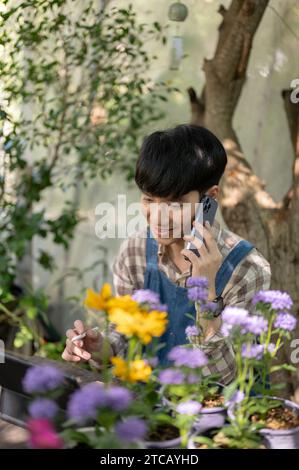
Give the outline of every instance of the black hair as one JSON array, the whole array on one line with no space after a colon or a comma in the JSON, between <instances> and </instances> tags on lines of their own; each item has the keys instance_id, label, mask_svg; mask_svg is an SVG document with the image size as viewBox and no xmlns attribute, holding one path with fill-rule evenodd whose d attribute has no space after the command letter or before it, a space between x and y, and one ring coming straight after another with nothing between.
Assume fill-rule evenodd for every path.
<instances>
[{"instance_id":1,"label":"black hair","mask_svg":"<svg viewBox=\"0 0 299 470\"><path fill-rule=\"evenodd\" d=\"M135 181L141 191L153 196L177 199L191 191L195 190L203 192L212 186L218 184L227 164L227 157L224 147L215 135L206 128L194 125L182 124L170 129L154 132L144 139L136 166Z\"/></svg>"}]
</instances>

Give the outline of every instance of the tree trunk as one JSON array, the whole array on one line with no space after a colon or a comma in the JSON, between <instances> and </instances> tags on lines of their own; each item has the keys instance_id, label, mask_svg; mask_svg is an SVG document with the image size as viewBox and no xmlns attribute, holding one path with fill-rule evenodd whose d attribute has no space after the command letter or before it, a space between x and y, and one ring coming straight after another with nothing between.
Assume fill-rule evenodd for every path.
<instances>
[{"instance_id":1,"label":"tree trunk","mask_svg":"<svg viewBox=\"0 0 299 470\"><path fill-rule=\"evenodd\" d=\"M287 291L294 300L294 313L299 317L299 185L299 104L291 103L290 90L284 90L282 94L289 125L294 151L293 180L291 187L280 202L275 202L266 190L264 182L254 173L244 156L240 143L233 127L233 117L246 77L246 72L254 35L261 21L269 0L232 0L230 7L226 9L222 6L218 9L223 18L219 30L219 37L214 57L210 60L205 60L204 67L206 82L200 99L193 88L188 89L191 106L191 123L205 126L215 133L225 146L228 157L228 165L221 184L220 203L224 219L230 229L253 243L271 264L272 274L271 288ZM282 395L293 395L299 384L299 373L279 372L273 378L274 382L286 383L286 388ZM291 364L291 349L289 344L283 346L280 351L280 360ZM299 338L299 325L293 337Z\"/></svg>"}]
</instances>

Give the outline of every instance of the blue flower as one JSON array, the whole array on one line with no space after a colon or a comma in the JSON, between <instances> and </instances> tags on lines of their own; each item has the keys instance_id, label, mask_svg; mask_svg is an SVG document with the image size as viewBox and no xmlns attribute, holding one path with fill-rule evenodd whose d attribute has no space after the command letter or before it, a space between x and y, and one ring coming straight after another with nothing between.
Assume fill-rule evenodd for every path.
<instances>
[{"instance_id":1,"label":"blue flower","mask_svg":"<svg viewBox=\"0 0 299 470\"><path fill-rule=\"evenodd\" d=\"M106 397L107 401L106 406L116 411L121 411L127 408L131 403L133 399L133 397L132 392L127 389L124 388L119 386L112 386L106 390Z\"/></svg>"},{"instance_id":2,"label":"blue flower","mask_svg":"<svg viewBox=\"0 0 299 470\"><path fill-rule=\"evenodd\" d=\"M227 408L228 417L232 420L235 418L235 409L241 404L245 397L245 393L239 390L238 390L233 393L233 394L229 399L225 401L225 405Z\"/></svg>"},{"instance_id":3,"label":"blue flower","mask_svg":"<svg viewBox=\"0 0 299 470\"><path fill-rule=\"evenodd\" d=\"M288 331L293 331L295 328L297 323L297 319L293 315L286 312L279 312L277 316L274 323L274 327L280 329Z\"/></svg>"},{"instance_id":4,"label":"blue flower","mask_svg":"<svg viewBox=\"0 0 299 470\"><path fill-rule=\"evenodd\" d=\"M199 287L203 289L208 289L208 279L205 277L194 277L190 276L187 280L186 282L186 286L189 287Z\"/></svg>"},{"instance_id":5,"label":"blue flower","mask_svg":"<svg viewBox=\"0 0 299 470\"><path fill-rule=\"evenodd\" d=\"M194 325L190 326L188 326L185 331L187 337L190 336L198 336L199 334L199 329Z\"/></svg>"},{"instance_id":6,"label":"blue flower","mask_svg":"<svg viewBox=\"0 0 299 470\"><path fill-rule=\"evenodd\" d=\"M242 330L242 333L252 333L256 335L260 335L262 333L267 331L268 327L268 321L261 316L259 315L249 315L247 319Z\"/></svg>"},{"instance_id":7,"label":"blue flower","mask_svg":"<svg viewBox=\"0 0 299 470\"><path fill-rule=\"evenodd\" d=\"M285 309L289 310L293 305L293 301L288 293L277 290L267 290L265 291L260 291L254 295L252 300L252 304L255 305L260 302L270 305L272 309L277 310L281 310Z\"/></svg>"},{"instance_id":8,"label":"blue flower","mask_svg":"<svg viewBox=\"0 0 299 470\"><path fill-rule=\"evenodd\" d=\"M35 419L53 419L57 413L59 409L57 404L52 400L44 398L39 398L30 403L28 410L30 416Z\"/></svg>"},{"instance_id":9,"label":"blue flower","mask_svg":"<svg viewBox=\"0 0 299 470\"><path fill-rule=\"evenodd\" d=\"M248 319L249 313L246 309L241 308L237 307L228 307L223 310L222 315L222 324L221 331L224 336L229 336L234 329L234 328L239 327L244 327L246 324Z\"/></svg>"},{"instance_id":10,"label":"blue flower","mask_svg":"<svg viewBox=\"0 0 299 470\"><path fill-rule=\"evenodd\" d=\"M155 292L150 290L151 289L140 289L135 291L132 295L132 299L139 303L140 304L147 304L147 305L151 311L152 310L167 311L167 305L163 304L160 303L160 299L159 295Z\"/></svg>"},{"instance_id":11,"label":"blue flower","mask_svg":"<svg viewBox=\"0 0 299 470\"><path fill-rule=\"evenodd\" d=\"M260 359L263 357L264 349L264 345L256 344L243 344L241 354L243 358L251 358Z\"/></svg>"},{"instance_id":12,"label":"blue flower","mask_svg":"<svg viewBox=\"0 0 299 470\"><path fill-rule=\"evenodd\" d=\"M75 391L71 397L68 404L67 413L70 418L80 423L83 423L91 419L96 419L98 415L100 408L107 406L107 395L103 386L99 384L95 383L91 383L84 386L79 390Z\"/></svg>"},{"instance_id":13,"label":"blue flower","mask_svg":"<svg viewBox=\"0 0 299 470\"><path fill-rule=\"evenodd\" d=\"M176 384L174 385L182 384L184 380L184 374L179 370L169 368L160 372L158 379L163 384Z\"/></svg>"},{"instance_id":14,"label":"blue flower","mask_svg":"<svg viewBox=\"0 0 299 470\"><path fill-rule=\"evenodd\" d=\"M47 365L43 366L37 365L30 368L26 373L23 379L23 385L24 391L31 394L36 393L43 393L54 390L59 387L63 383L64 379L63 373L58 369L52 366Z\"/></svg>"},{"instance_id":15,"label":"blue flower","mask_svg":"<svg viewBox=\"0 0 299 470\"><path fill-rule=\"evenodd\" d=\"M203 351L197 348L187 348L180 346L176 346L170 351L168 355L168 359L172 360L176 366L185 366L191 368L201 368L207 365L208 361L207 357Z\"/></svg>"},{"instance_id":16,"label":"blue flower","mask_svg":"<svg viewBox=\"0 0 299 470\"><path fill-rule=\"evenodd\" d=\"M117 423L115 427L115 431L118 438L122 441L129 442L133 442L139 440L144 439L148 429L146 423L142 420L136 417L130 417L123 421Z\"/></svg>"},{"instance_id":17,"label":"blue flower","mask_svg":"<svg viewBox=\"0 0 299 470\"><path fill-rule=\"evenodd\" d=\"M105 388L101 384L95 383L90 383L75 392L72 396L69 402L67 411L70 418L76 420L74 421L83 422L92 419L96 419L101 408L109 408L115 411L123 411L130 405L133 399L132 392L120 386L113 386L109 388Z\"/></svg>"}]
</instances>

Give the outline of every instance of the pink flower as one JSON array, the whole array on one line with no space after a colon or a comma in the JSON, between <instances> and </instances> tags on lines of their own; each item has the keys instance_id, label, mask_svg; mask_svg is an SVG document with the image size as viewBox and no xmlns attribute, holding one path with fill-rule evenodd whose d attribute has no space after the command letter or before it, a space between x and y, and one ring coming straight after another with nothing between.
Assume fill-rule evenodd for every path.
<instances>
[{"instance_id":1,"label":"pink flower","mask_svg":"<svg viewBox=\"0 0 299 470\"><path fill-rule=\"evenodd\" d=\"M49 420L45 419L30 419L27 424L28 424L28 429L30 433L30 437L29 442L31 447L37 449L58 449L63 448L64 442L56 432L52 424Z\"/></svg>"}]
</instances>

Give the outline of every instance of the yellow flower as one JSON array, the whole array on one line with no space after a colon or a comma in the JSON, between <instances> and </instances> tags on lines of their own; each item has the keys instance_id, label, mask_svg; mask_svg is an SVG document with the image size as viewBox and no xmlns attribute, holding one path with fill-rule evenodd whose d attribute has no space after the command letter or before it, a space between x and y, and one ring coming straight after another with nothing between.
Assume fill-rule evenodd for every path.
<instances>
[{"instance_id":1,"label":"yellow flower","mask_svg":"<svg viewBox=\"0 0 299 470\"><path fill-rule=\"evenodd\" d=\"M143 344L147 344L151 342L153 337L159 337L164 333L167 323L167 313L154 310L149 312L142 310L138 310L132 313L117 308L110 310L109 316L109 320L116 325L115 327L116 331L129 337L136 336Z\"/></svg>"},{"instance_id":2,"label":"yellow flower","mask_svg":"<svg viewBox=\"0 0 299 470\"><path fill-rule=\"evenodd\" d=\"M121 309L127 312L135 313L139 308L139 304L135 301L132 299L130 295L125 295L123 296L115 297L111 297L108 302L106 307L108 312L109 312L114 309Z\"/></svg>"},{"instance_id":3,"label":"yellow flower","mask_svg":"<svg viewBox=\"0 0 299 470\"><path fill-rule=\"evenodd\" d=\"M107 283L105 283L102 287L101 291L98 293L94 291L91 289L87 289L87 294L85 299L84 304L86 307L98 310L105 310L106 308L107 302L111 299L112 295L112 293L111 286Z\"/></svg>"},{"instance_id":4,"label":"yellow flower","mask_svg":"<svg viewBox=\"0 0 299 470\"><path fill-rule=\"evenodd\" d=\"M115 308L109 311L109 321L115 324L115 330L118 332L127 336L133 336L136 331L136 315L128 312L120 308Z\"/></svg>"},{"instance_id":5,"label":"yellow flower","mask_svg":"<svg viewBox=\"0 0 299 470\"><path fill-rule=\"evenodd\" d=\"M114 366L114 375L122 380L127 381L131 383L134 383L138 381L146 382L149 380L152 370L150 366L142 359L138 359L133 361L127 362L120 357L112 357L111 361Z\"/></svg>"}]
</instances>

